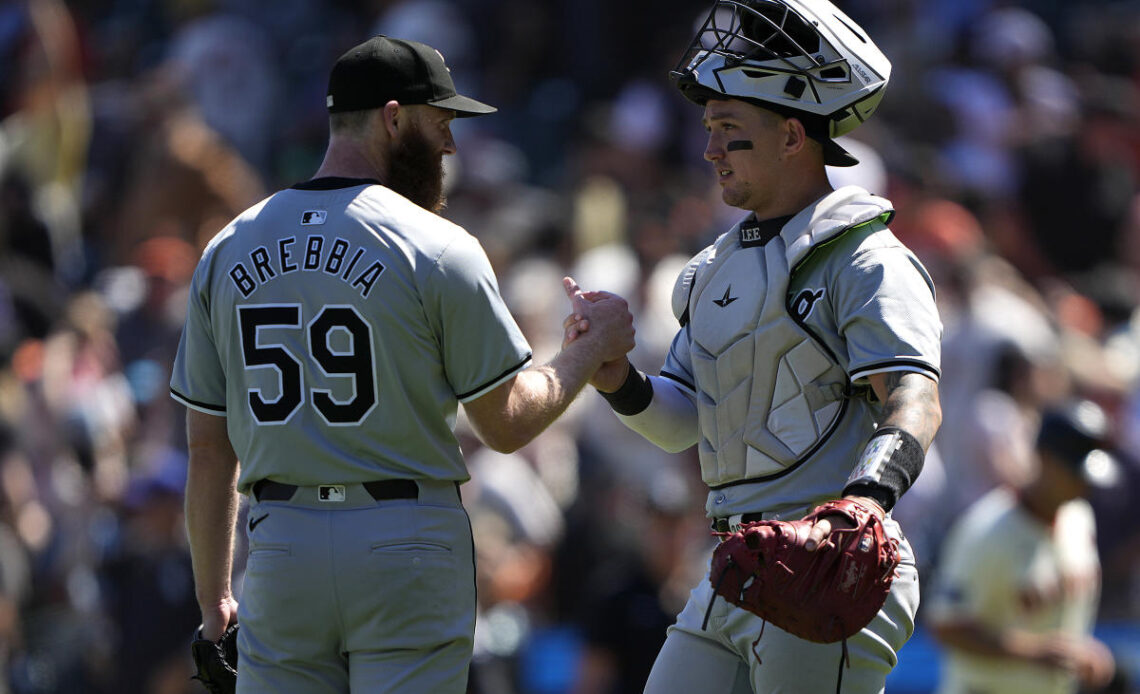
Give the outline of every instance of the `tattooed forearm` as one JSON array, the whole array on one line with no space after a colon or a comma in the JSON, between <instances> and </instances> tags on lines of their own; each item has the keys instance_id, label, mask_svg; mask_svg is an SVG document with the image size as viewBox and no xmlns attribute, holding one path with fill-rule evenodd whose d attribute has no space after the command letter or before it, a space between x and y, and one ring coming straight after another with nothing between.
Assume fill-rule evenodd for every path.
<instances>
[{"instance_id":1,"label":"tattooed forearm","mask_svg":"<svg viewBox=\"0 0 1140 694\"><path fill-rule=\"evenodd\" d=\"M899 371L881 374L881 379L874 383L884 403L883 415L879 424L896 426L910 433L921 443L924 449L928 449L938 430L942 419L937 383L933 380L919 373Z\"/></svg>"}]
</instances>

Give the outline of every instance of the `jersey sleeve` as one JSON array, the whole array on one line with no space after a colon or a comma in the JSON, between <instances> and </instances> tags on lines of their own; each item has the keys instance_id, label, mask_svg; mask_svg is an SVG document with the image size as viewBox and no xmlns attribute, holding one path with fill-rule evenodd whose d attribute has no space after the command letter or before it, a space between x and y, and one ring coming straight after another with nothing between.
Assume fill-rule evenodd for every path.
<instances>
[{"instance_id":1,"label":"jersey sleeve","mask_svg":"<svg viewBox=\"0 0 1140 694\"><path fill-rule=\"evenodd\" d=\"M477 240L467 233L457 237L441 254L425 287L424 299L428 309L428 318L440 341L446 376L459 402L470 402L501 384L528 366L532 355L529 344L503 300L490 262Z\"/></svg>"},{"instance_id":2,"label":"jersey sleeve","mask_svg":"<svg viewBox=\"0 0 1140 694\"><path fill-rule=\"evenodd\" d=\"M173 398L187 407L209 414L224 416L226 412L226 380L211 324L209 305L208 260L204 260L195 271L190 287L186 317L171 376L170 391Z\"/></svg>"},{"instance_id":3,"label":"jersey sleeve","mask_svg":"<svg viewBox=\"0 0 1140 694\"><path fill-rule=\"evenodd\" d=\"M937 380L940 374L940 349L942 326L937 310L933 282L918 260L901 245L889 245L865 250L855 255L851 263L837 276L835 313L837 324L847 346L848 371L851 382L858 382L875 373L894 371L917 371Z\"/></svg>"},{"instance_id":4,"label":"jersey sleeve","mask_svg":"<svg viewBox=\"0 0 1140 694\"><path fill-rule=\"evenodd\" d=\"M664 364L660 372L660 376L674 382L678 387L691 394L696 394L695 381L692 373L690 346L690 325L686 325L678 331L672 342Z\"/></svg>"}]
</instances>

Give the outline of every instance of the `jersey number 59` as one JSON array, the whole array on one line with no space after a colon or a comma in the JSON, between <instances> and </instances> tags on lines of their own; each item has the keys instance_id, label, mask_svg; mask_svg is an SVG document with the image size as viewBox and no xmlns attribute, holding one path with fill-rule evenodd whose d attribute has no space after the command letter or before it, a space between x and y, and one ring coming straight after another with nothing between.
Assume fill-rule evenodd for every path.
<instances>
[{"instance_id":1,"label":"jersey number 59","mask_svg":"<svg viewBox=\"0 0 1140 694\"><path fill-rule=\"evenodd\" d=\"M377 403L371 326L349 305L325 305L305 327L307 352L304 362L282 342L271 342L262 338L263 330L302 330L302 307L298 304L264 304L237 306L242 351L246 369L273 368L278 374L278 398L268 401L260 388L249 388L248 401L253 416L260 425L285 424L305 402L307 393L312 405L328 425L349 426L359 424ZM306 367L313 364L326 379L351 379L350 396L345 399L335 399L330 388L304 387ZM346 333L338 338L342 349L335 349L331 344L335 334ZM343 346L347 336L347 349Z\"/></svg>"}]
</instances>

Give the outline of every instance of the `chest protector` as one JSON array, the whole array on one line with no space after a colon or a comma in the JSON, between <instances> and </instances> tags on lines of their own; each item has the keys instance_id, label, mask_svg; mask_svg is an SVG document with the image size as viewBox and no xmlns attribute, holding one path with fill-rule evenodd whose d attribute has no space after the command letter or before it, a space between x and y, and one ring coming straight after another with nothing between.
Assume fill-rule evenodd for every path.
<instances>
[{"instance_id":1,"label":"chest protector","mask_svg":"<svg viewBox=\"0 0 1140 694\"><path fill-rule=\"evenodd\" d=\"M761 245L750 239L747 219L692 260L674 288L673 307L678 317L688 314L691 365L696 388L700 432L699 455L703 480L710 488L780 476L801 465L822 445L838 423L846 407L847 375L841 363L802 324L818 301L830 301L822 287L790 298L788 286L795 268L816 249L853 228L876 220L886 221L892 213L889 202L853 186L841 188L793 217L774 238Z\"/></svg>"}]
</instances>

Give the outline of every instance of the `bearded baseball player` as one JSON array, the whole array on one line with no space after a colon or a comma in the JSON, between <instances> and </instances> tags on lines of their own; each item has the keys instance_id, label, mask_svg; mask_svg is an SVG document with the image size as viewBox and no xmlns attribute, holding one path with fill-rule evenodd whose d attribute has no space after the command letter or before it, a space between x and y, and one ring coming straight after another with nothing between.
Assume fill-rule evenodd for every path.
<instances>
[{"instance_id":1,"label":"bearded baseball player","mask_svg":"<svg viewBox=\"0 0 1140 694\"><path fill-rule=\"evenodd\" d=\"M941 328L931 279L916 257L891 234L892 203L855 186L832 189L824 167L858 163L832 139L856 128L876 110L887 85L891 65L857 24L825 0L718 0L672 76L686 98L701 106L708 136L704 157L713 167L725 203L750 213L689 263L676 282L672 305L680 326L659 376L646 376L623 358L605 365L591 380L625 424L668 452L698 446L702 477L709 487L706 511L724 540L714 551L708 578L697 585L669 633L645 686L647 694L817 694L838 689L848 694L879 693L911 633L920 595L913 553L889 511L918 475L941 420L938 391ZM593 328L572 315L565 325L568 342ZM596 295L579 291L576 302L583 314Z\"/></svg>"},{"instance_id":2,"label":"bearded baseball player","mask_svg":"<svg viewBox=\"0 0 1140 694\"><path fill-rule=\"evenodd\" d=\"M462 694L466 689L476 610L471 528L457 491L468 475L453 431L459 402L486 445L507 453L529 442L559 415L604 361L617 359L634 345L632 319L624 301L612 295L589 307L590 333L543 366L531 366L531 349L504 304L484 249L468 232L436 215L442 204L441 157L457 151L449 126L453 118L489 114L496 109L457 93L441 54L426 44L380 36L348 50L332 68L327 95L331 135L324 161L312 179L275 194L241 214L207 245L192 281L186 322L171 380L171 392L187 409L189 460L186 513L202 627L194 649L200 679L217 692L234 689L232 669L201 665L228 647L237 623L236 692L286 694ZM240 606L229 585L239 493L249 496L247 568Z\"/></svg>"}]
</instances>

